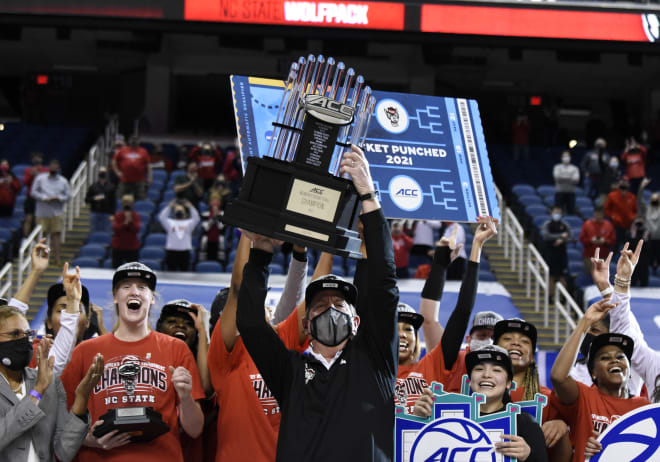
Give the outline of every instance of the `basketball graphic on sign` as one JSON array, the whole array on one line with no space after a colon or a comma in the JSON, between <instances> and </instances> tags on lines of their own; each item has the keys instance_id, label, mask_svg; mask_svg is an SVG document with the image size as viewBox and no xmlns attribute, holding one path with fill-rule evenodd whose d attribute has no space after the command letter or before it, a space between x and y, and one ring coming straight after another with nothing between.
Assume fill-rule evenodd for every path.
<instances>
[{"instance_id":1,"label":"basketball graphic on sign","mask_svg":"<svg viewBox=\"0 0 660 462\"><path fill-rule=\"evenodd\" d=\"M642 407L630 412L615 421L600 435L599 440L603 447L602 451L590 459L591 462L621 462L644 461L660 461L660 404L655 404Z\"/></svg>"},{"instance_id":2,"label":"basketball graphic on sign","mask_svg":"<svg viewBox=\"0 0 660 462\"><path fill-rule=\"evenodd\" d=\"M481 426L468 419L458 417L433 421L421 430L412 447L410 458L410 462L424 462L428 461L449 462L460 460L467 460L477 462L495 462L496 458L493 443Z\"/></svg>"}]
</instances>

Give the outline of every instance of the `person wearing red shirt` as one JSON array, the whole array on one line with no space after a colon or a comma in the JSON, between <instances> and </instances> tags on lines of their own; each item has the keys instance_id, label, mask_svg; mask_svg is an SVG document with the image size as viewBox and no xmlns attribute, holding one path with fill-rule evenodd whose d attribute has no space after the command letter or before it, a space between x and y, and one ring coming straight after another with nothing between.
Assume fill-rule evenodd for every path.
<instances>
[{"instance_id":1,"label":"person wearing red shirt","mask_svg":"<svg viewBox=\"0 0 660 462\"><path fill-rule=\"evenodd\" d=\"M133 196L129 195L122 196L122 210L117 212L111 217L114 235L111 241L112 253L112 262L114 269L123 263L137 260L140 243L138 236L140 228L140 215L132 209L134 201Z\"/></svg>"},{"instance_id":2,"label":"person wearing red shirt","mask_svg":"<svg viewBox=\"0 0 660 462\"><path fill-rule=\"evenodd\" d=\"M602 252L605 254L609 253L616 241L616 236L614 227L611 222L605 220L602 206L596 206L594 209L594 217L584 222L580 234L579 239L583 246L583 261L586 274L591 274L591 259L597 247L600 247Z\"/></svg>"},{"instance_id":3,"label":"person wearing red shirt","mask_svg":"<svg viewBox=\"0 0 660 462\"><path fill-rule=\"evenodd\" d=\"M629 180L632 191L637 191L642 180L647 175L645 170L647 155L647 148L641 145L633 138L626 140L626 148L620 158L625 170L625 177Z\"/></svg>"},{"instance_id":4,"label":"person wearing red shirt","mask_svg":"<svg viewBox=\"0 0 660 462\"><path fill-rule=\"evenodd\" d=\"M14 208L16 197L21 188L21 184L20 181L10 170L9 162L4 158L0 163L0 216L8 217L12 216Z\"/></svg>"},{"instance_id":5,"label":"person wearing red shirt","mask_svg":"<svg viewBox=\"0 0 660 462\"><path fill-rule=\"evenodd\" d=\"M604 207L605 215L611 220L616 232L616 247L620 249L626 237L626 233L630 228L637 214L638 206L636 195L629 191L630 185L626 178L619 181L618 190L611 191L607 196Z\"/></svg>"},{"instance_id":6,"label":"person wearing red shirt","mask_svg":"<svg viewBox=\"0 0 660 462\"><path fill-rule=\"evenodd\" d=\"M24 211L23 236L28 236L34 225L34 216L36 203L34 198L30 195L32 184L37 175L48 172L49 168L43 165L43 154L40 152L33 152L31 155L31 162L32 166L24 170L23 183L26 188L26 198L23 205Z\"/></svg>"},{"instance_id":7,"label":"person wearing red shirt","mask_svg":"<svg viewBox=\"0 0 660 462\"><path fill-rule=\"evenodd\" d=\"M204 181L204 190L206 191L210 188L224 164L224 158L222 152L216 147L208 143L205 143L200 146L197 146L192 149L189 154L189 159L198 164L198 177Z\"/></svg>"},{"instance_id":8,"label":"person wearing red shirt","mask_svg":"<svg viewBox=\"0 0 660 462\"><path fill-rule=\"evenodd\" d=\"M129 139L129 145L118 149L112 159L112 168L120 181L117 191L118 195L132 194L138 200L146 199L146 183L151 184L153 179L149 153L145 149L139 146L139 139L134 136Z\"/></svg>"},{"instance_id":9,"label":"person wearing red shirt","mask_svg":"<svg viewBox=\"0 0 660 462\"><path fill-rule=\"evenodd\" d=\"M408 263L409 265L410 250L413 245L413 239L403 232L401 222L394 221L391 230L397 279L398 278L408 278L409 276Z\"/></svg>"},{"instance_id":10,"label":"person wearing red shirt","mask_svg":"<svg viewBox=\"0 0 660 462\"><path fill-rule=\"evenodd\" d=\"M118 321L113 332L82 342L74 349L70 362L61 376L69 405L73 402L75 388L96 355L101 353L105 361L101 379L89 399L88 408L93 425L78 453L78 462L127 462L131 461L150 462L184 462L179 433L184 432L192 438L198 437L203 429L204 417L198 401L204 397L197 366L190 350L182 340L151 330L149 323L150 311L155 302L156 275L149 267L137 262L130 262L118 268L113 275L112 293ZM150 442L132 442L133 432L104 431L102 417L113 408L131 409L137 407L149 407L161 416L168 429ZM121 377L125 367L137 374L131 382ZM100 436L93 435L97 429L105 433Z\"/></svg>"},{"instance_id":11,"label":"person wearing red shirt","mask_svg":"<svg viewBox=\"0 0 660 462\"><path fill-rule=\"evenodd\" d=\"M562 348L556 359L551 371L551 378L554 393L560 402L559 410L560 416L570 426L570 436L574 450L572 462L581 462L598 452L599 443L594 439L618 418L630 411L648 404L648 399L628 396L628 383L630 375L630 362L635 344L630 337L617 333L600 334L591 342L587 362L588 369L594 383L591 387L576 381L569 374L582 341L592 325L600 321L615 305L604 299L590 306L578 323L577 327Z\"/></svg>"}]
</instances>

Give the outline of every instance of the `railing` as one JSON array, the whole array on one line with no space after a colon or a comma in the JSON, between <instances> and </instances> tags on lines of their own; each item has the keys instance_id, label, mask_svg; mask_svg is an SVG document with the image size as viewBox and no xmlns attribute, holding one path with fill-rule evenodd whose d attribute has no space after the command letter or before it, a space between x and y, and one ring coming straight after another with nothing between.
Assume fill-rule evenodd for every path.
<instances>
[{"instance_id":1,"label":"railing","mask_svg":"<svg viewBox=\"0 0 660 462\"><path fill-rule=\"evenodd\" d=\"M543 304L544 314L544 327L548 327L549 319L549 268L541 255L533 244L528 244L527 274L526 293L527 297L531 297L532 284L534 288L535 311L539 313L540 305Z\"/></svg>"},{"instance_id":2,"label":"railing","mask_svg":"<svg viewBox=\"0 0 660 462\"><path fill-rule=\"evenodd\" d=\"M9 301L12 290L12 275L13 271L12 270L13 266L11 262L7 262L4 266L0 271L0 297L4 298Z\"/></svg>"},{"instance_id":3,"label":"railing","mask_svg":"<svg viewBox=\"0 0 660 462\"><path fill-rule=\"evenodd\" d=\"M511 264L511 271L518 272L518 282L523 284L524 238L524 230L511 210L507 207L502 214L503 219L502 232L504 235L504 254L505 258L510 258Z\"/></svg>"},{"instance_id":4,"label":"railing","mask_svg":"<svg viewBox=\"0 0 660 462\"><path fill-rule=\"evenodd\" d=\"M495 191L497 200L499 207L500 213L503 220L504 215L504 211L506 207L503 197L499 189L496 185L495 187ZM503 232L498 232L497 236L497 240L498 246L502 246L503 242Z\"/></svg>"},{"instance_id":5,"label":"railing","mask_svg":"<svg viewBox=\"0 0 660 462\"><path fill-rule=\"evenodd\" d=\"M41 225L37 225L27 238L24 239L20 247L18 255L18 264L17 287L21 287L24 278L31 269L31 257L30 257L32 250L36 244L42 237L43 234Z\"/></svg>"},{"instance_id":6,"label":"railing","mask_svg":"<svg viewBox=\"0 0 660 462\"><path fill-rule=\"evenodd\" d=\"M565 337L569 336L571 332L575 329L577 325L571 314L571 309L573 312L577 320L582 319L583 314L578 305L560 282L557 282L555 286L554 303L555 310L554 317L554 343L559 343L559 314L561 313L566 322L565 331Z\"/></svg>"},{"instance_id":7,"label":"railing","mask_svg":"<svg viewBox=\"0 0 660 462\"><path fill-rule=\"evenodd\" d=\"M67 229L72 231L74 218L79 216L86 192L87 188L88 172L88 163L85 159L79 166L70 178L71 197L68 203L67 211L65 213ZM96 146L93 146L90 152L96 149Z\"/></svg>"}]
</instances>

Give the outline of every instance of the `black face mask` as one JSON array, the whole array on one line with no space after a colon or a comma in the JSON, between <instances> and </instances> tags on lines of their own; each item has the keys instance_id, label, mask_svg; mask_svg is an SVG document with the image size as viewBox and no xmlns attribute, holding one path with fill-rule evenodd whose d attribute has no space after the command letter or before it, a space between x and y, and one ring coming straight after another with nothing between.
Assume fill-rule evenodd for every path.
<instances>
[{"instance_id":1,"label":"black face mask","mask_svg":"<svg viewBox=\"0 0 660 462\"><path fill-rule=\"evenodd\" d=\"M580 354L581 354L583 358L587 359L588 357L590 347L592 342L595 337L592 333L587 333L580 346Z\"/></svg>"},{"instance_id":2,"label":"black face mask","mask_svg":"<svg viewBox=\"0 0 660 462\"><path fill-rule=\"evenodd\" d=\"M176 211L178 212L175 212L175 218L178 219L183 219L184 217L184 212L180 211Z\"/></svg>"},{"instance_id":3,"label":"black face mask","mask_svg":"<svg viewBox=\"0 0 660 462\"><path fill-rule=\"evenodd\" d=\"M0 342L0 363L11 370L18 371L28 366L33 356L33 346L28 336L20 339L6 342Z\"/></svg>"},{"instance_id":4,"label":"black face mask","mask_svg":"<svg viewBox=\"0 0 660 462\"><path fill-rule=\"evenodd\" d=\"M324 345L331 347L335 347L348 338L352 332L352 320L351 316L338 310L333 307L331 307L320 315L314 318L311 322L311 336Z\"/></svg>"},{"instance_id":5,"label":"black face mask","mask_svg":"<svg viewBox=\"0 0 660 462\"><path fill-rule=\"evenodd\" d=\"M650 203L652 206L659 206L660 204L660 200L654 200L650 201Z\"/></svg>"},{"instance_id":6,"label":"black face mask","mask_svg":"<svg viewBox=\"0 0 660 462\"><path fill-rule=\"evenodd\" d=\"M50 176L56 176L58 173L58 171L56 170L50 170L49 172Z\"/></svg>"},{"instance_id":7,"label":"black face mask","mask_svg":"<svg viewBox=\"0 0 660 462\"><path fill-rule=\"evenodd\" d=\"M124 205L123 208L124 211L130 211L132 210L132 206L127 204L128 205Z\"/></svg>"},{"instance_id":8,"label":"black face mask","mask_svg":"<svg viewBox=\"0 0 660 462\"><path fill-rule=\"evenodd\" d=\"M105 179L107 177L107 173L105 172L99 172L98 175L99 179Z\"/></svg>"}]
</instances>

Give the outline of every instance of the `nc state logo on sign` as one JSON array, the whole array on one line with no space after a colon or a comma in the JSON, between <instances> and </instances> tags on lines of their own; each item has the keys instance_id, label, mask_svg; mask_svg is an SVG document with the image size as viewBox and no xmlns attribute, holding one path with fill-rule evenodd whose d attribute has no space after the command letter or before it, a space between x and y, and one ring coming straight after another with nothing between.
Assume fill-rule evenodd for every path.
<instances>
[{"instance_id":1,"label":"nc state logo on sign","mask_svg":"<svg viewBox=\"0 0 660 462\"><path fill-rule=\"evenodd\" d=\"M652 404L631 411L613 422L598 438L603 447L602 451L590 459L590 462L621 462L644 461L660 461L660 404Z\"/></svg>"}]
</instances>

